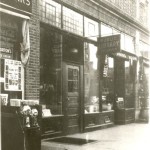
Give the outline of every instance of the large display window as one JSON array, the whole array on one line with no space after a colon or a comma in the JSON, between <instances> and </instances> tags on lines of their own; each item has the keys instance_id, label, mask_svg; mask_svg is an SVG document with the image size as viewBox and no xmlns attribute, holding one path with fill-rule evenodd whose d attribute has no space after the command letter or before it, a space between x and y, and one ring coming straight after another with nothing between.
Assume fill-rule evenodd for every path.
<instances>
[{"instance_id":1,"label":"large display window","mask_svg":"<svg viewBox=\"0 0 150 150\"><path fill-rule=\"evenodd\" d=\"M21 72L22 68L20 59L21 53L20 48L21 36L21 26L22 20L19 18L2 13L0 13L1 22L0 23L0 94L1 98L0 98L1 100L4 95L6 97L5 101L6 102L1 104L4 105L10 105L10 100L13 99L22 99L22 79Z\"/></svg>"},{"instance_id":2,"label":"large display window","mask_svg":"<svg viewBox=\"0 0 150 150\"><path fill-rule=\"evenodd\" d=\"M98 60L96 55L97 53L97 47L92 44L86 43L85 44L85 53L84 58L85 56L84 63L84 100L85 98L84 104L85 104L84 108L84 112L87 113L92 113L99 112L99 77Z\"/></svg>"},{"instance_id":3,"label":"large display window","mask_svg":"<svg viewBox=\"0 0 150 150\"><path fill-rule=\"evenodd\" d=\"M46 30L45 29L41 27L41 41L40 68L40 100L41 104L45 105L48 110L49 108L51 115L62 114L62 76L61 65L62 61L61 42L61 35L55 32Z\"/></svg>"},{"instance_id":4,"label":"large display window","mask_svg":"<svg viewBox=\"0 0 150 150\"><path fill-rule=\"evenodd\" d=\"M105 58L105 62L103 68L103 73L101 75L103 76L102 85L102 111L108 111L113 109L114 101L114 58L110 57L106 55Z\"/></svg>"},{"instance_id":5,"label":"large display window","mask_svg":"<svg viewBox=\"0 0 150 150\"><path fill-rule=\"evenodd\" d=\"M136 69L135 71L136 67L136 62L130 59L131 60L125 61L125 107L128 108L134 108L135 96L135 84L134 86L135 81L135 77Z\"/></svg>"}]
</instances>

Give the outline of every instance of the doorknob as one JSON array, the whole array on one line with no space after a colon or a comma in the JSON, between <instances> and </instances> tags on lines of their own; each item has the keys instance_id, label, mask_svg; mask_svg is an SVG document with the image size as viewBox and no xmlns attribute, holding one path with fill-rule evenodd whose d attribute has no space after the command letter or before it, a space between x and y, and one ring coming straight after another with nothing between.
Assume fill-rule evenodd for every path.
<instances>
[{"instance_id":1,"label":"doorknob","mask_svg":"<svg viewBox=\"0 0 150 150\"><path fill-rule=\"evenodd\" d=\"M68 96L67 99L68 102L70 100Z\"/></svg>"}]
</instances>

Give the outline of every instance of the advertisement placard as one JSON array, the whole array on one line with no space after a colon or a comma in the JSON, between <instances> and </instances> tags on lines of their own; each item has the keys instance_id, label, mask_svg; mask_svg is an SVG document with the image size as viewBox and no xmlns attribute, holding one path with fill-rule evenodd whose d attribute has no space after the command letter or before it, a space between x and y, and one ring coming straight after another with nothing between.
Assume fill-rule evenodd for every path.
<instances>
[{"instance_id":1,"label":"advertisement placard","mask_svg":"<svg viewBox=\"0 0 150 150\"><path fill-rule=\"evenodd\" d=\"M4 85L4 89L7 91L21 91L21 61L18 61L9 59L5 59L4 72L4 76L5 80Z\"/></svg>"}]
</instances>

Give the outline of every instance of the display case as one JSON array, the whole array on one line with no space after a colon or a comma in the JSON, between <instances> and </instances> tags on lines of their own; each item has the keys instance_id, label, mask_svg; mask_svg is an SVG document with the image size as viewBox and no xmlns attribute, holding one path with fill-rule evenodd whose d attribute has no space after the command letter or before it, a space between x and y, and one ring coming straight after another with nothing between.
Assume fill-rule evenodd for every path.
<instances>
[{"instance_id":1,"label":"display case","mask_svg":"<svg viewBox=\"0 0 150 150\"><path fill-rule=\"evenodd\" d=\"M62 115L54 115L52 116L42 117L41 128L41 135L42 139L54 137L59 136L63 134L63 122L64 116Z\"/></svg>"},{"instance_id":2,"label":"display case","mask_svg":"<svg viewBox=\"0 0 150 150\"><path fill-rule=\"evenodd\" d=\"M98 113L93 113L85 114L84 117L85 117L84 120L84 132L92 131L92 130L104 128L109 127L114 125L114 112L112 109L111 111L107 111Z\"/></svg>"}]
</instances>

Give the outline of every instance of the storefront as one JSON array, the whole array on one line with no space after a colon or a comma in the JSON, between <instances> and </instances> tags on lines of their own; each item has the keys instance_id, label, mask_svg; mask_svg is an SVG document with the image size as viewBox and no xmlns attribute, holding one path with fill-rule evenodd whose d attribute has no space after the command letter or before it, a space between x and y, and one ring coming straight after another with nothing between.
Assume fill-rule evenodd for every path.
<instances>
[{"instance_id":1,"label":"storefront","mask_svg":"<svg viewBox=\"0 0 150 150\"><path fill-rule=\"evenodd\" d=\"M99 56L101 67L100 66L101 80L101 84L102 110L107 110L111 107L114 111L114 120L115 124L123 124L130 123L135 121L135 88L136 74L137 58L135 49L134 45L135 45L134 37L130 36L111 27L107 25L103 24L101 26L101 36L99 40L100 42L99 48L100 58Z\"/></svg>"},{"instance_id":2,"label":"storefront","mask_svg":"<svg viewBox=\"0 0 150 150\"><path fill-rule=\"evenodd\" d=\"M43 108L42 127L42 136L43 138L67 134L89 131L111 126L115 123L120 124L134 122L135 118L135 83L136 65L137 59L135 54L134 41L134 37L130 36L107 25L71 9L61 4L54 1L49 2L44 0L40 2L40 60L40 102ZM113 52L109 52L110 47L106 48L108 53L102 54L99 45L98 37L104 37L110 35L119 35L117 51L112 48Z\"/></svg>"},{"instance_id":3,"label":"storefront","mask_svg":"<svg viewBox=\"0 0 150 150\"><path fill-rule=\"evenodd\" d=\"M138 76L139 82L139 86L138 90L139 90L138 94L139 98L140 112L139 117L140 121L147 122L149 122L149 68L150 66L149 62L150 64L149 55L149 45L141 41L140 42L140 47L141 53L141 57L139 57L139 72Z\"/></svg>"},{"instance_id":4,"label":"storefront","mask_svg":"<svg viewBox=\"0 0 150 150\"><path fill-rule=\"evenodd\" d=\"M17 149L21 150L28 149L33 149L39 150L41 145L40 146L41 141L39 129L39 126L35 127L28 125L28 130L26 127L27 120L24 120L23 115L21 116L19 108L20 108L25 96L24 85L25 87L25 79L24 77L26 65L28 61L30 53L30 46L31 40L30 42L29 27L29 21L31 16L32 8L32 1L30 0L21 1L11 0L1 0L0 3L0 92L1 114L1 138L2 138L1 142L3 150L8 150L12 149L13 150ZM29 106L30 105L38 104L39 102L31 100ZM34 139L31 138L31 134L34 134ZM35 139L37 145L33 144ZM25 118L27 118L29 123L29 116ZM25 101L28 102L30 101Z\"/></svg>"},{"instance_id":5,"label":"storefront","mask_svg":"<svg viewBox=\"0 0 150 150\"><path fill-rule=\"evenodd\" d=\"M41 71L40 82L40 102L43 106L44 115L42 119L42 138L59 135L83 132L100 128L104 126L108 126L113 125L113 110L110 110L110 112L101 112L100 105L99 95L100 91L99 82L99 64L97 56L98 48L97 39L100 33L99 26L99 22L91 19L83 15L64 6L53 1L52 0L50 4L46 1L40 5L41 9L41 12L40 16L41 20L40 33L41 37L40 46L40 67ZM56 13L52 12L56 9ZM42 16L46 13L46 16Z\"/></svg>"},{"instance_id":6,"label":"storefront","mask_svg":"<svg viewBox=\"0 0 150 150\"><path fill-rule=\"evenodd\" d=\"M24 78L23 71L24 65L27 63L29 52L30 43L29 38L29 31L28 20L30 19L31 11L32 6L30 0L25 3L23 3L19 1L2 1L0 4L1 8L0 9L0 14L1 22L0 26L1 38L0 43L1 41L0 50L1 71L1 77L0 75L1 81L1 92L2 94L6 94L7 100L7 104L8 102L10 105L10 99L22 99L22 94L24 87L24 81L23 76Z\"/></svg>"},{"instance_id":7,"label":"storefront","mask_svg":"<svg viewBox=\"0 0 150 150\"><path fill-rule=\"evenodd\" d=\"M42 138L52 137L57 136L83 132L109 127L115 124L123 124L130 123L135 121L136 78L137 68L137 58L135 44L135 30L133 26L125 21L124 22L116 15L109 13L90 0L91 7L85 4L89 1L83 2L85 8L90 7L91 14L87 13L86 11L69 5L62 1L47 0L33 1L34 6L32 18L30 12L26 13L23 6L23 12L19 11L18 8L11 12L3 10L1 14L2 21L1 26L2 35L1 59L2 64L1 81L2 93L7 95L8 99L33 99L37 99L42 107L40 125ZM18 64L18 81L12 81L19 84L9 85L6 78L9 71L7 71L8 66L15 67L11 64ZM23 42L23 28L28 31L24 36L28 40L25 41L27 48L22 50ZM27 7L31 7L31 0L18 1ZM30 33L32 40L29 42L29 28L24 26L30 18ZM103 13L99 12L99 15L90 15L100 7ZM106 21L111 17L110 22ZM6 4L2 7L7 7ZM119 20L116 22L112 20ZM30 52L30 45L32 48ZM9 74L13 72L11 70ZM26 63L28 64L26 68Z\"/></svg>"}]
</instances>

